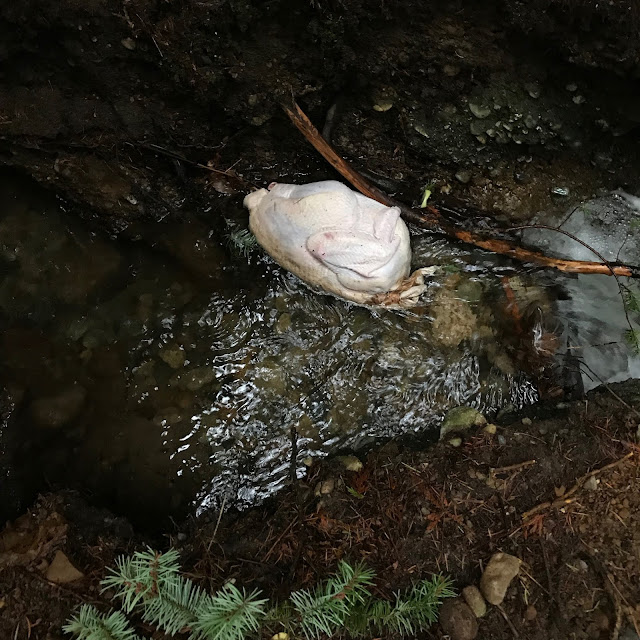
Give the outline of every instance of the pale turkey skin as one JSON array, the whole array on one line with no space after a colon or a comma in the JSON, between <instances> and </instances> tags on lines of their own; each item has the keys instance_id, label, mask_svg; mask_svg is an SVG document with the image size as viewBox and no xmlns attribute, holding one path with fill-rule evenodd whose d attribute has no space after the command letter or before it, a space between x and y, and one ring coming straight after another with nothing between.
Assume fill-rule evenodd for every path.
<instances>
[{"instance_id":1,"label":"pale turkey skin","mask_svg":"<svg viewBox=\"0 0 640 640\"><path fill-rule=\"evenodd\" d=\"M396 207L387 207L355 192L338 181L325 181L304 185L274 184L245 196L244 204L250 211L250 229L259 243L275 261L313 287L319 287L339 297L361 304L407 307L413 305L424 288L421 270L410 276L411 251L409 231L400 217L400 210Z\"/></svg>"}]
</instances>

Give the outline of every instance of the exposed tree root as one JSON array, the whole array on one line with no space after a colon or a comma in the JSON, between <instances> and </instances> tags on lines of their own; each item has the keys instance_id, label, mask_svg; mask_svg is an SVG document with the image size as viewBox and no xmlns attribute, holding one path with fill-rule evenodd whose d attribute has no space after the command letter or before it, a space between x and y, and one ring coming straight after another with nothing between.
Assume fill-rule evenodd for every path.
<instances>
[{"instance_id":1,"label":"exposed tree root","mask_svg":"<svg viewBox=\"0 0 640 640\"><path fill-rule=\"evenodd\" d=\"M290 119L303 135L328 162L335 169L358 190L365 195L388 206L399 206L404 220L431 231L441 233L471 245L524 262L534 263L566 272L610 275L630 277L640 277L640 267L614 263L570 260L551 257L537 251L523 247L514 240L487 236L460 227L445 219L436 207L428 206L424 209L416 210L396 201L370 183L347 162L337 154L331 146L320 134L296 102L282 105ZM495 235L508 233L508 229L494 231Z\"/></svg>"}]
</instances>

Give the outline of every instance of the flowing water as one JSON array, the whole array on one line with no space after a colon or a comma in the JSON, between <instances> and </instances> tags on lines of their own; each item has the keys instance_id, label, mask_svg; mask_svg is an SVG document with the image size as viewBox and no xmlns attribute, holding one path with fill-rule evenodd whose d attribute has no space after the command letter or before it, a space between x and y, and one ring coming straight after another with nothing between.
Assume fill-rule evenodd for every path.
<instances>
[{"instance_id":1,"label":"flowing water","mask_svg":"<svg viewBox=\"0 0 640 640\"><path fill-rule=\"evenodd\" d=\"M301 475L309 458L354 450L399 434L435 438L446 410L461 404L475 406L490 415L508 404L518 407L538 400L540 335L563 336L572 319L574 345L582 315L597 313L599 299L588 294L589 307L580 305L582 282L516 268L506 260L419 234L413 236L415 266L441 265L441 272L430 284L424 304L410 313L370 310L312 292L258 250L245 257L233 252L203 221L150 225L117 240L95 233L64 213L58 201L8 177L0 183L0 290L2 417L0 437L4 512L19 508L36 491L52 486L78 486L121 510L145 519L219 507L222 500L241 508L260 502L286 484L291 468ZM603 337L601 326L598 340L614 340L621 355L631 358L620 335ZM608 281L605 310L620 304ZM292 464L292 427L296 429L298 454ZM624 362L616 361L616 375L626 372Z\"/></svg>"}]
</instances>

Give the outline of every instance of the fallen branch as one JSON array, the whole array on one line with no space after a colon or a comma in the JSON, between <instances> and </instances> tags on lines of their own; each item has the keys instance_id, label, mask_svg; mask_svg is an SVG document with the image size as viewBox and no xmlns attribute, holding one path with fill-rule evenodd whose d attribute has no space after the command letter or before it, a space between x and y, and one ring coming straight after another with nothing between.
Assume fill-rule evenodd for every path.
<instances>
[{"instance_id":1,"label":"fallen branch","mask_svg":"<svg viewBox=\"0 0 640 640\"><path fill-rule=\"evenodd\" d=\"M605 263L554 258L521 246L516 241L485 236L459 227L444 219L436 207L428 206L423 210L416 210L396 201L370 183L347 162L337 154L331 146L320 134L297 103L293 101L291 105L283 103L283 108L292 122L316 150L326 159L328 163L358 190L363 194L387 206L397 206L401 209L403 220L434 232L441 232L448 236L489 251L516 259L520 261L534 263L566 272L611 275L630 277L640 277L640 268L616 263Z\"/></svg>"},{"instance_id":2,"label":"fallen branch","mask_svg":"<svg viewBox=\"0 0 640 640\"><path fill-rule=\"evenodd\" d=\"M522 516L522 521L524 525L536 514L547 509L563 507L573 502L572 495L576 493L585 483L590 478L620 465L636 455L636 451L632 451L619 459L592 471L584 475L561 497L553 501L548 501L540 504L525 512Z\"/></svg>"}]
</instances>

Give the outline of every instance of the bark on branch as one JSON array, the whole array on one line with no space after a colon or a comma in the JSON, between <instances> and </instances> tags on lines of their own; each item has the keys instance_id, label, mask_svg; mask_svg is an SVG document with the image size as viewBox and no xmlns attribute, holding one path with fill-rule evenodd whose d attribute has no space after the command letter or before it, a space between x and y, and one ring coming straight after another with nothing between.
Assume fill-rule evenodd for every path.
<instances>
[{"instance_id":1,"label":"bark on branch","mask_svg":"<svg viewBox=\"0 0 640 640\"><path fill-rule=\"evenodd\" d=\"M581 261L555 258L525 247L512 239L499 238L461 228L444 218L436 207L429 206L424 209L413 209L395 200L371 184L335 151L321 135L296 102L289 104L283 104L283 108L292 122L304 136L327 161L337 171L358 190L364 195L388 206L399 206L404 220L433 232L439 232L471 245L524 262L534 263L566 272L634 277L640 277L640 267L616 263ZM495 231L496 236L510 231L506 229L501 231Z\"/></svg>"}]
</instances>

